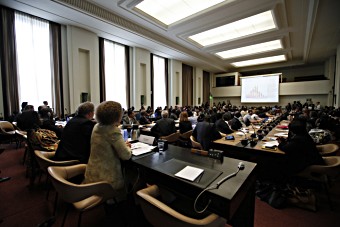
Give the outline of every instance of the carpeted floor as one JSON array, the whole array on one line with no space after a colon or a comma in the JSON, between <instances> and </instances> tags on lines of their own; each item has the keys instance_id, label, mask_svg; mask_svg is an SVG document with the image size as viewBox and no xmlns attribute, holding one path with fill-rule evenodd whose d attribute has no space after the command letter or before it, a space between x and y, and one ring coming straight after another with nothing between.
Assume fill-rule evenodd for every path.
<instances>
[{"instance_id":1,"label":"carpeted floor","mask_svg":"<svg viewBox=\"0 0 340 227\"><path fill-rule=\"evenodd\" d=\"M42 177L40 183L37 178L34 187L28 187L29 183L29 179L25 177L26 172L26 168L22 163L24 148L15 149L15 145L1 144L1 148L5 148L5 150L0 156L0 177L11 176L10 180L0 183L0 226L13 227L17 226L24 227L33 227L52 217L52 213L55 193L51 190L48 200L46 200L46 193L45 176ZM289 207L282 209L277 209L273 208L266 203L257 199L255 202L255 218L254 222L256 227L285 227L289 226L308 227L320 226L325 227L333 227L340 226L340 183L336 183L331 189L331 195L334 207L333 211L330 210L326 197L324 195L317 192L317 198L318 210L314 212L294 207ZM94 209L83 214L81 227L92 226L148 226L139 207L134 205L133 201L129 201L112 208L107 214L102 206ZM56 220L53 226L60 226L61 224L66 204L60 201L57 208ZM77 226L78 212L71 210L64 226Z\"/></svg>"}]
</instances>

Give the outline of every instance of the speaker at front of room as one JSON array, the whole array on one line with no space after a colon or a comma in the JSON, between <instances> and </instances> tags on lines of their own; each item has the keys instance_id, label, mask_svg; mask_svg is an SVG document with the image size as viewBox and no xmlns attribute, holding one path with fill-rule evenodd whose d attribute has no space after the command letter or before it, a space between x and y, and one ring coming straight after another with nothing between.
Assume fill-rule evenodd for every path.
<instances>
[{"instance_id":1,"label":"speaker at front of room","mask_svg":"<svg viewBox=\"0 0 340 227\"><path fill-rule=\"evenodd\" d=\"M179 105L179 97L177 95L176 100L176 105Z\"/></svg>"},{"instance_id":2,"label":"speaker at front of room","mask_svg":"<svg viewBox=\"0 0 340 227\"><path fill-rule=\"evenodd\" d=\"M144 105L145 103L145 96L143 95L141 95L141 105Z\"/></svg>"},{"instance_id":3,"label":"speaker at front of room","mask_svg":"<svg viewBox=\"0 0 340 227\"><path fill-rule=\"evenodd\" d=\"M83 102L87 102L89 97L89 94L85 92L82 92L81 95L81 100L82 104Z\"/></svg>"}]
</instances>

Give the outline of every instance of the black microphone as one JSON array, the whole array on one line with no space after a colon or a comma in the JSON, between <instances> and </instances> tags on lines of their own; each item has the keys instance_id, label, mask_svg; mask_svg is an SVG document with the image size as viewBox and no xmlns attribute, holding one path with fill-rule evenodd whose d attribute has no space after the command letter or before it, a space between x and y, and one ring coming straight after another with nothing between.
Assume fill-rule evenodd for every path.
<instances>
[{"instance_id":1,"label":"black microphone","mask_svg":"<svg viewBox=\"0 0 340 227\"><path fill-rule=\"evenodd\" d=\"M244 170L245 166L243 162L239 162L238 166L238 170L235 172L225 177L218 182L217 181L216 188L216 189L219 188L220 185L224 182L231 178L235 177L240 170Z\"/></svg>"}]
</instances>

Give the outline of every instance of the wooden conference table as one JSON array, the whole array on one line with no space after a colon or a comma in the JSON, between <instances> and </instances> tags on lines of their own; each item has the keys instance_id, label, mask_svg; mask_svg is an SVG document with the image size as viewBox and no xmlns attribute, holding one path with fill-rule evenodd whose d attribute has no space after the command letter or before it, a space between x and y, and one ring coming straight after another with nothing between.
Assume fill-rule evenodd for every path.
<instances>
[{"instance_id":1,"label":"wooden conference table","mask_svg":"<svg viewBox=\"0 0 340 227\"><path fill-rule=\"evenodd\" d=\"M212 158L191 153L191 149L170 145L168 149L162 153L154 152L140 156L133 156L129 164L139 169L142 177L150 184L156 184L161 187L165 188L173 193L178 197L192 203L192 211L194 211L193 207L194 201L197 196L204 188L214 185L220 180L226 176L237 171L240 160L224 157L222 161L218 160ZM245 169L241 171L234 177L226 181L217 189L206 191L200 198L201 204L198 208L202 210L210 199L211 201L207 211L213 212L225 218L228 222L234 226L253 226L254 222L255 191L254 189L256 164L251 162L243 161L245 165ZM201 176L200 180L190 181L179 178L173 175L188 165L204 169L203 175Z\"/></svg>"}]
</instances>

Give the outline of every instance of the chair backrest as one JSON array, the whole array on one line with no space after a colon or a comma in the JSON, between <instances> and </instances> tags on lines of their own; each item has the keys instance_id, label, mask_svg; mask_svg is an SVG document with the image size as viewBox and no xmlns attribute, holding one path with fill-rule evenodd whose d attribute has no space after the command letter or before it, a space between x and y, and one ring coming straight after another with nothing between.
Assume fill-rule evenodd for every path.
<instances>
[{"instance_id":1,"label":"chair backrest","mask_svg":"<svg viewBox=\"0 0 340 227\"><path fill-rule=\"evenodd\" d=\"M318 145L316 146L320 154L324 156L329 155L335 155L335 153L339 150L339 146L336 144L324 144L322 145Z\"/></svg>"},{"instance_id":2,"label":"chair backrest","mask_svg":"<svg viewBox=\"0 0 340 227\"><path fill-rule=\"evenodd\" d=\"M7 134L9 133L14 134L15 134L15 129L13 125L13 124L7 121L0 121L0 130L1 130L0 132Z\"/></svg>"},{"instance_id":3,"label":"chair backrest","mask_svg":"<svg viewBox=\"0 0 340 227\"><path fill-rule=\"evenodd\" d=\"M194 137L194 136L191 135L190 137L191 143L193 148L197 148L198 149L203 150L203 149L202 145L198 142L196 140Z\"/></svg>"},{"instance_id":4,"label":"chair backrest","mask_svg":"<svg viewBox=\"0 0 340 227\"><path fill-rule=\"evenodd\" d=\"M340 156L330 156L326 157L323 157L325 164L326 165L312 165L308 167L304 170L299 173L298 176L306 177L313 180L320 181L324 181L328 179L326 178L338 178L340 174Z\"/></svg>"},{"instance_id":5,"label":"chair backrest","mask_svg":"<svg viewBox=\"0 0 340 227\"><path fill-rule=\"evenodd\" d=\"M87 164L77 164L79 165L65 166L52 166L48 167L48 173L50 174L53 185L61 198L65 201L69 203L73 203L82 201L86 199L89 207L92 201L96 201L96 206L103 202L107 200L116 196L116 194L112 187L108 182L104 181L94 183L82 184L75 184L69 181L68 179L85 173L86 168Z\"/></svg>"},{"instance_id":6,"label":"chair backrest","mask_svg":"<svg viewBox=\"0 0 340 227\"><path fill-rule=\"evenodd\" d=\"M159 138L161 139L166 140L169 142L167 143L172 143L176 142L179 138L180 134L179 132L174 132L176 133L173 133L167 136L163 136Z\"/></svg>"},{"instance_id":7,"label":"chair backrest","mask_svg":"<svg viewBox=\"0 0 340 227\"><path fill-rule=\"evenodd\" d=\"M211 226L217 227L219 226L224 227L226 222L225 219L215 214L211 214L206 217L202 219L197 219L186 216L173 209L161 201L156 198L159 196L159 188L155 185L151 186L138 191L137 194L144 214L146 218L153 226L158 227L165 226L188 227L196 227L194 226L207 227Z\"/></svg>"},{"instance_id":8,"label":"chair backrest","mask_svg":"<svg viewBox=\"0 0 340 227\"><path fill-rule=\"evenodd\" d=\"M193 130L190 130L182 134L180 134L180 138L182 139L189 140L189 139L192 134Z\"/></svg>"},{"instance_id":9,"label":"chair backrest","mask_svg":"<svg viewBox=\"0 0 340 227\"><path fill-rule=\"evenodd\" d=\"M48 152L37 150L34 151L38 163L41 169L42 169L46 171L49 166L66 166L73 165L81 163L80 162L79 160L75 160L59 161L52 160L52 159L55 155L55 152Z\"/></svg>"}]
</instances>

